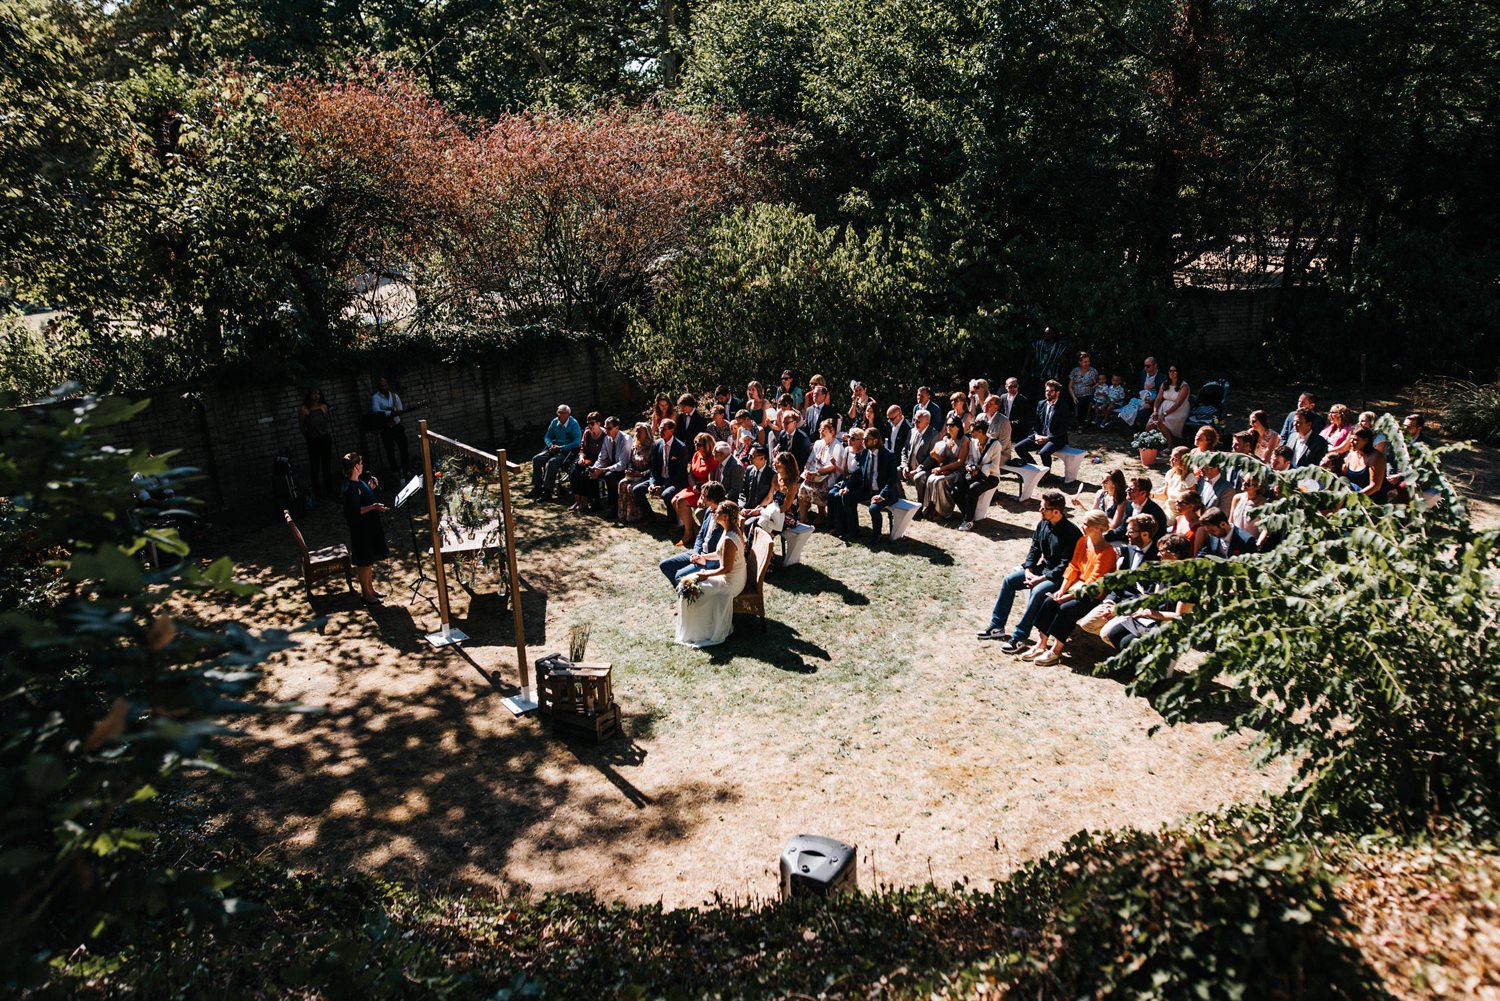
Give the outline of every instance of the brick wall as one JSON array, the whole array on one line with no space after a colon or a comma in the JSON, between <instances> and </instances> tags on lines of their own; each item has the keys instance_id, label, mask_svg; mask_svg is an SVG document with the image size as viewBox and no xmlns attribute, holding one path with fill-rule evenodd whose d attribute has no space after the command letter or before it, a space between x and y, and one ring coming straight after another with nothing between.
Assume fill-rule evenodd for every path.
<instances>
[{"instance_id":1,"label":"brick wall","mask_svg":"<svg viewBox=\"0 0 1500 1001\"><path fill-rule=\"evenodd\" d=\"M527 354L515 353L485 363L427 364L389 373L407 407L426 402L426 408L406 418L413 465L419 464L415 422L426 418L432 430L487 450L512 449L511 461L527 460L540 446L540 436L559 403L569 403L579 418L592 409L607 413L642 408L628 380L615 369L605 347L586 341ZM227 386L180 386L150 394L151 406L114 436L114 444L156 451L179 450L178 464L199 467L206 475L199 494L215 508L272 507L271 467L274 456L282 451L292 457L300 486L309 484L307 455L297 419L305 384ZM375 372L330 372L310 376L308 384L320 386L331 406L335 457L351 450L364 452L373 468L385 469L378 434L361 434L359 417L368 410L376 376Z\"/></svg>"},{"instance_id":2,"label":"brick wall","mask_svg":"<svg viewBox=\"0 0 1500 1001\"><path fill-rule=\"evenodd\" d=\"M1179 287L1174 294L1179 315L1184 322L1187 349L1203 355L1244 359L1261 357L1267 324L1273 315L1280 290L1275 287L1225 290L1199 287Z\"/></svg>"}]
</instances>

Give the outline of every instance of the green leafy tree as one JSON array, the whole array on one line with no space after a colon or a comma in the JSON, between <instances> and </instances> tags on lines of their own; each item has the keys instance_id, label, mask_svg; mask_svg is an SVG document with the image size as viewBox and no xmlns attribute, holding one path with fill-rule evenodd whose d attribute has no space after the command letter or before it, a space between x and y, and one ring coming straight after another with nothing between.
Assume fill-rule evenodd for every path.
<instances>
[{"instance_id":1,"label":"green leafy tree","mask_svg":"<svg viewBox=\"0 0 1500 1001\"><path fill-rule=\"evenodd\" d=\"M1249 730L1267 757L1286 757L1297 765L1295 784L1286 794L1303 824L1366 831L1383 828L1412 833L1443 817L1488 834L1500 827L1500 673L1495 668L1500 637L1500 598L1495 589L1500 531L1477 531L1434 450L1408 441L1388 414L1377 425L1389 437L1392 473L1404 478L1416 500L1409 506L1377 505L1322 469L1271 473L1249 456L1220 455L1199 461L1269 479L1281 498L1256 512L1258 523L1283 540L1270 552L1231 559L1165 563L1100 583L1107 590L1130 578L1167 584L1162 601L1194 601L1196 608L1101 665L1101 671L1130 671L1134 692L1152 695L1167 724L1182 722L1208 710L1227 713L1230 730ZM1184 656L1195 650L1203 655L1184 668Z\"/></svg>"},{"instance_id":2,"label":"green leafy tree","mask_svg":"<svg viewBox=\"0 0 1500 1001\"><path fill-rule=\"evenodd\" d=\"M0 834L0 983L17 983L52 955L110 927L178 906L202 920L224 916L235 905L223 895L225 879L189 866L141 865L139 850L150 841L161 815L160 794L178 771L215 769L210 746L226 730L225 718L254 708L242 699L259 677L254 667L271 653L293 645L285 632L201 626L173 615L174 599L214 591L232 597L252 590L234 581L227 559L202 568L184 560L188 549L169 521L183 512L174 496L190 473L144 451L109 448L95 434L127 421L147 404L89 397L51 400L41 408L18 410L14 396L0 395L0 603Z\"/></svg>"},{"instance_id":3,"label":"green leafy tree","mask_svg":"<svg viewBox=\"0 0 1500 1001\"><path fill-rule=\"evenodd\" d=\"M850 227L818 227L813 217L786 206L761 204L725 217L678 259L650 315L637 316L619 359L646 386L697 387L759 379L789 366L805 373L822 372L835 384L852 376L865 380L879 392L908 386L932 372L945 374L965 350L966 334L933 309L946 268L927 245L877 229L862 234Z\"/></svg>"}]
</instances>

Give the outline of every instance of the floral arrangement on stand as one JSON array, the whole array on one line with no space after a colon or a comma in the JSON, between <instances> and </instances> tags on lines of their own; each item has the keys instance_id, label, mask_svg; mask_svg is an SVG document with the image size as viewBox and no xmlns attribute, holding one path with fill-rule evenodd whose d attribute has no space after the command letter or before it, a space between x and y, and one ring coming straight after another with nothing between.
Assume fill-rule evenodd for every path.
<instances>
[{"instance_id":1,"label":"floral arrangement on stand","mask_svg":"<svg viewBox=\"0 0 1500 1001\"><path fill-rule=\"evenodd\" d=\"M452 566L462 582L466 571L471 585L482 573L499 574L502 539L500 524L503 508L500 478L495 466L459 453L450 453L443 457L434 471L434 488L439 518L445 536L463 538L483 533L483 545L475 549L449 555L444 562Z\"/></svg>"}]
</instances>

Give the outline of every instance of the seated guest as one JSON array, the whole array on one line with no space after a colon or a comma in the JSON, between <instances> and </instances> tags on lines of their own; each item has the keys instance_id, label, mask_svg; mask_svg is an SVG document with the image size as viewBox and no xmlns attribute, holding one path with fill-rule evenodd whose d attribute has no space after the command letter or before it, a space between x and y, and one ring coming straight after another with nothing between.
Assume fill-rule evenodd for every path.
<instances>
[{"instance_id":1,"label":"seated guest","mask_svg":"<svg viewBox=\"0 0 1500 1001\"><path fill-rule=\"evenodd\" d=\"M911 424L905 420L903 411L899 405L892 404L886 410L886 425L884 429L884 448L891 453L896 460L896 465L899 467L903 453L910 437Z\"/></svg>"},{"instance_id":2,"label":"seated guest","mask_svg":"<svg viewBox=\"0 0 1500 1001\"><path fill-rule=\"evenodd\" d=\"M1288 442L1292 451L1293 468L1303 468L1319 465L1329 449L1327 440L1313 430L1313 412L1304 408L1295 414L1292 425L1293 432Z\"/></svg>"},{"instance_id":3,"label":"seated guest","mask_svg":"<svg viewBox=\"0 0 1500 1001\"><path fill-rule=\"evenodd\" d=\"M836 435L840 427L841 415L830 403L826 386L814 385L808 390L809 403L804 415L804 424L806 428L820 429L825 420L832 420Z\"/></svg>"},{"instance_id":4,"label":"seated guest","mask_svg":"<svg viewBox=\"0 0 1500 1001\"><path fill-rule=\"evenodd\" d=\"M667 507L671 521L675 524L676 514L670 502L675 493L687 485L690 447L676 436L676 422L670 418L661 422L659 429L661 437L652 448L651 467L647 479L634 484L632 488L637 507L647 520L653 516L648 497L654 495L662 498Z\"/></svg>"},{"instance_id":5,"label":"seated guest","mask_svg":"<svg viewBox=\"0 0 1500 1001\"><path fill-rule=\"evenodd\" d=\"M1153 543L1166 532L1168 518L1162 507L1152 498L1153 484L1149 477L1139 476L1128 481L1127 488L1128 507L1126 528L1114 537L1107 535L1111 542L1128 542L1128 520L1143 515L1152 518L1154 527L1149 541Z\"/></svg>"},{"instance_id":6,"label":"seated guest","mask_svg":"<svg viewBox=\"0 0 1500 1001\"><path fill-rule=\"evenodd\" d=\"M780 431L776 434L773 452L773 459L783 453L790 453L797 461L799 469L806 464L811 452L811 444L806 434L799 428L800 418L797 411L793 409L779 411Z\"/></svg>"},{"instance_id":7,"label":"seated guest","mask_svg":"<svg viewBox=\"0 0 1500 1001\"><path fill-rule=\"evenodd\" d=\"M931 469L935 464L932 454L940 433L938 427L931 423L930 411L919 408L914 413L914 424L899 466L899 474L904 484L911 484L915 490L917 501L921 502L926 479Z\"/></svg>"},{"instance_id":8,"label":"seated guest","mask_svg":"<svg viewBox=\"0 0 1500 1001\"><path fill-rule=\"evenodd\" d=\"M708 418L698 410L696 396L684 392L677 400L679 413L676 419L677 436L687 442L695 441L698 435L708 430Z\"/></svg>"},{"instance_id":9,"label":"seated guest","mask_svg":"<svg viewBox=\"0 0 1500 1001\"><path fill-rule=\"evenodd\" d=\"M744 409L744 402L734 396L728 386L721 385L715 388L715 396L716 404L724 407L726 418L732 418L739 410Z\"/></svg>"},{"instance_id":10,"label":"seated guest","mask_svg":"<svg viewBox=\"0 0 1500 1001\"><path fill-rule=\"evenodd\" d=\"M1067 500L1060 491L1045 491L1040 502L1041 521L1034 532L1030 548L1022 564L1003 579L988 627L977 634L980 640L1004 640L1000 650L1013 655L1027 648L1026 640L1041 609L1041 600L1058 588L1081 535L1080 530L1069 521ZM1022 590L1027 592L1026 608L1007 640L1005 626L1016 597Z\"/></svg>"},{"instance_id":11,"label":"seated guest","mask_svg":"<svg viewBox=\"0 0 1500 1001\"><path fill-rule=\"evenodd\" d=\"M1158 430L1165 436L1169 445L1174 445L1182 440L1191 410L1191 386L1183 379L1177 366L1167 367L1166 375L1159 385L1152 415L1147 422L1147 428Z\"/></svg>"},{"instance_id":12,"label":"seated guest","mask_svg":"<svg viewBox=\"0 0 1500 1001\"><path fill-rule=\"evenodd\" d=\"M945 428L946 436L938 441L933 450L934 465L925 481L925 496L918 499L921 506L915 518L946 518L954 512L954 488L963 475L970 451L971 441L966 435L959 414L950 414Z\"/></svg>"},{"instance_id":13,"label":"seated guest","mask_svg":"<svg viewBox=\"0 0 1500 1001\"><path fill-rule=\"evenodd\" d=\"M1038 464L1050 467L1052 455L1059 449L1067 447L1069 420L1067 407L1061 400L1062 384L1053 378L1047 381L1044 392L1045 399L1035 407L1035 432L1021 440L1015 447L1015 460L1023 464L1031 462L1033 453L1038 454Z\"/></svg>"},{"instance_id":14,"label":"seated guest","mask_svg":"<svg viewBox=\"0 0 1500 1001\"><path fill-rule=\"evenodd\" d=\"M985 404L991 394L989 383L986 379L978 378L969 381L969 410L976 418L985 412Z\"/></svg>"},{"instance_id":15,"label":"seated guest","mask_svg":"<svg viewBox=\"0 0 1500 1001\"><path fill-rule=\"evenodd\" d=\"M764 506L770 503L775 485L774 480L775 473L769 462L769 453L764 445L753 445L750 451L750 464L746 467L742 492L739 499L739 504L745 517L757 517Z\"/></svg>"},{"instance_id":16,"label":"seated guest","mask_svg":"<svg viewBox=\"0 0 1500 1001\"><path fill-rule=\"evenodd\" d=\"M1125 403L1128 395L1121 373L1115 372L1110 375L1107 385L1102 379L1093 397L1093 420L1098 427L1105 428L1118 411Z\"/></svg>"},{"instance_id":17,"label":"seated guest","mask_svg":"<svg viewBox=\"0 0 1500 1001\"><path fill-rule=\"evenodd\" d=\"M1254 477L1244 479L1242 492L1235 497L1230 509L1230 523L1234 531L1231 548L1233 554L1262 551L1266 546L1268 533L1260 528L1255 517L1257 509L1267 503L1268 497L1265 481Z\"/></svg>"},{"instance_id":18,"label":"seated guest","mask_svg":"<svg viewBox=\"0 0 1500 1001\"><path fill-rule=\"evenodd\" d=\"M1177 517L1176 500L1184 491L1196 488L1197 474L1188 466L1187 458L1192 450L1186 446L1177 446L1172 451L1169 458L1169 468L1166 478L1165 488L1166 512L1172 520Z\"/></svg>"},{"instance_id":19,"label":"seated guest","mask_svg":"<svg viewBox=\"0 0 1500 1001\"><path fill-rule=\"evenodd\" d=\"M873 539L878 542L882 537L882 517L889 509L890 504L902 497L896 459L892 453L883 447L883 431L879 428L872 428L865 432L866 468L868 507L872 523ZM858 512L856 508L845 512L845 524L858 525ZM848 503L848 493L844 502Z\"/></svg>"},{"instance_id":20,"label":"seated guest","mask_svg":"<svg viewBox=\"0 0 1500 1001\"><path fill-rule=\"evenodd\" d=\"M998 395L1001 414L1010 422L1010 439L1013 444L1022 440L1026 435L1031 405L1029 400L1021 394L1019 380L1013 376L1006 380L1004 393ZM992 421L992 436L999 437L994 433L994 426Z\"/></svg>"},{"instance_id":21,"label":"seated guest","mask_svg":"<svg viewBox=\"0 0 1500 1001\"><path fill-rule=\"evenodd\" d=\"M1180 601L1168 608L1140 609L1122 616L1113 617L1101 631L1100 636L1109 645L1119 650L1125 650L1143 636L1191 612L1194 604L1184 601ZM1174 562L1188 558L1188 552L1191 544L1187 538L1175 533L1169 533L1157 543L1159 558L1166 562Z\"/></svg>"},{"instance_id":22,"label":"seated guest","mask_svg":"<svg viewBox=\"0 0 1500 1001\"><path fill-rule=\"evenodd\" d=\"M1157 524L1149 514L1135 514L1128 519L1125 528L1125 546L1120 550L1116 568L1119 571L1132 571L1157 558L1155 540L1158 534ZM1095 635L1099 634L1104 626L1114 615L1115 606L1146 593L1146 585L1134 584L1109 592L1095 608L1085 613L1078 623L1079 627Z\"/></svg>"},{"instance_id":23,"label":"seated guest","mask_svg":"<svg viewBox=\"0 0 1500 1001\"><path fill-rule=\"evenodd\" d=\"M1328 454L1344 455L1350 447L1350 439L1355 423L1351 412L1345 404L1335 404L1329 411L1327 424L1319 434L1328 442Z\"/></svg>"},{"instance_id":24,"label":"seated guest","mask_svg":"<svg viewBox=\"0 0 1500 1001\"><path fill-rule=\"evenodd\" d=\"M1011 435L1011 424L1002 411L1002 396L998 394L990 394L985 401L982 416L986 423L989 440L995 442L1001 465L1008 464L1013 457L1013 447Z\"/></svg>"},{"instance_id":25,"label":"seated guest","mask_svg":"<svg viewBox=\"0 0 1500 1001\"><path fill-rule=\"evenodd\" d=\"M866 431L857 427L850 430L848 437L847 467L843 475L836 479L827 492L830 531L835 537L845 541L857 535L859 528L856 513L859 505L868 502L871 495L869 483L870 472L868 468L870 457L865 443Z\"/></svg>"},{"instance_id":26,"label":"seated guest","mask_svg":"<svg viewBox=\"0 0 1500 1001\"><path fill-rule=\"evenodd\" d=\"M997 486L1005 452L1000 441L989 435L989 421L982 417L975 420L973 426L973 442L963 478L957 486L957 505L963 514L959 531L970 531L973 527L979 498L987 491ZM1002 417L996 417L1003 433L1008 432L1008 422Z\"/></svg>"},{"instance_id":27,"label":"seated guest","mask_svg":"<svg viewBox=\"0 0 1500 1001\"><path fill-rule=\"evenodd\" d=\"M698 507L699 490L712 479L717 467L714 438L706 432L700 432L693 441L693 452L688 463L686 484L675 492L669 500L683 529L683 536L678 544L685 548L692 544L693 535L696 531L695 512Z\"/></svg>"},{"instance_id":28,"label":"seated guest","mask_svg":"<svg viewBox=\"0 0 1500 1001\"><path fill-rule=\"evenodd\" d=\"M1197 555L1202 557L1224 559L1231 556L1232 527L1228 517L1223 511L1216 508L1205 512L1202 518L1202 529L1207 535L1202 548Z\"/></svg>"},{"instance_id":29,"label":"seated guest","mask_svg":"<svg viewBox=\"0 0 1500 1001\"><path fill-rule=\"evenodd\" d=\"M628 463L618 484L616 518L620 523L635 523L641 521L645 516L634 492L635 485L649 482L654 441L649 422L643 422L635 424Z\"/></svg>"},{"instance_id":30,"label":"seated guest","mask_svg":"<svg viewBox=\"0 0 1500 1001\"><path fill-rule=\"evenodd\" d=\"M1419 443L1428 444L1425 434L1425 416L1418 413L1411 413L1404 418L1402 427L1409 443Z\"/></svg>"},{"instance_id":31,"label":"seated guest","mask_svg":"<svg viewBox=\"0 0 1500 1001\"><path fill-rule=\"evenodd\" d=\"M728 442L717 442L714 447L714 455L716 462L716 467L712 476L713 481L722 483L729 498L737 498L742 491L746 466L734 456Z\"/></svg>"},{"instance_id":32,"label":"seated guest","mask_svg":"<svg viewBox=\"0 0 1500 1001\"><path fill-rule=\"evenodd\" d=\"M757 514L745 517L745 528L747 536L757 525L773 535L798 526L800 522L797 516L800 485L800 469L792 452L781 452L773 462L772 492L769 504L763 506ZM781 514L774 518L767 517L773 508Z\"/></svg>"},{"instance_id":33,"label":"seated guest","mask_svg":"<svg viewBox=\"0 0 1500 1001\"><path fill-rule=\"evenodd\" d=\"M593 462L583 469L582 482L574 481L575 510L593 510L593 502L597 497L614 497L616 485L629 466L632 451L630 439L620 431L620 420L611 415L603 421L604 433L599 450ZM591 420L597 418L597 414L590 414Z\"/></svg>"},{"instance_id":34,"label":"seated guest","mask_svg":"<svg viewBox=\"0 0 1500 1001\"><path fill-rule=\"evenodd\" d=\"M800 490L799 519L809 521L813 506L827 509L827 492L840 470L840 464L844 447L838 442L833 419L829 418L822 422L818 440L813 446L808 463L803 472L803 480Z\"/></svg>"},{"instance_id":35,"label":"seated guest","mask_svg":"<svg viewBox=\"0 0 1500 1001\"><path fill-rule=\"evenodd\" d=\"M1337 477L1343 477L1345 463L1343 455L1326 454L1317 466L1333 474Z\"/></svg>"},{"instance_id":36,"label":"seated guest","mask_svg":"<svg viewBox=\"0 0 1500 1001\"><path fill-rule=\"evenodd\" d=\"M577 421L571 415L571 408L564 404L558 406L555 417L550 423L544 435L544 449L533 457L533 485L527 496L534 498L550 496L559 473L573 462L582 441L582 430Z\"/></svg>"},{"instance_id":37,"label":"seated guest","mask_svg":"<svg viewBox=\"0 0 1500 1001\"><path fill-rule=\"evenodd\" d=\"M752 381L747 384L747 394L744 409L748 412L752 422L757 425L764 425L765 415L769 405L763 394L761 384L757 381Z\"/></svg>"},{"instance_id":38,"label":"seated guest","mask_svg":"<svg viewBox=\"0 0 1500 1001\"><path fill-rule=\"evenodd\" d=\"M1086 502L1079 496L1074 496L1073 503L1079 507L1103 512L1109 520L1106 530L1106 538L1111 533L1117 532L1123 536L1124 524L1130 510L1129 490L1122 470L1115 468L1107 472L1101 483L1101 488L1095 495L1091 502Z\"/></svg>"},{"instance_id":39,"label":"seated guest","mask_svg":"<svg viewBox=\"0 0 1500 1001\"><path fill-rule=\"evenodd\" d=\"M1359 414L1357 427L1369 429L1373 436L1373 446L1384 456L1389 456L1387 451L1389 442L1385 434L1376 430L1375 425L1379 415L1372 411L1364 411Z\"/></svg>"},{"instance_id":40,"label":"seated guest","mask_svg":"<svg viewBox=\"0 0 1500 1001\"><path fill-rule=\"evenodd\" d=\"M1281 443L1288 443L1295 431L1295 420L1299 410L1308 410L1309 420L1313 433L1321 432L1326 422L1322 416L1316 412L1316 396L1311 392L1304 391L1299 397L1297 407L1287 414L1280 432Z\"/></svg>"},{"instance_id":41,"label":"seated guest","mask_svg":"<svg viewBox=\"0 0 1500 1001\"><path fill-rule=\"evenodd\" d=\"M748 410L743 409L737 412L735 423L736 429L734 436L736 457L748 465L750 456L750 447L755 444L765 444L762 431L754 422Z\"/></svg>"},{"instance_id":42,"label":"seated guest","mask_svg":"<svg viewBox=\"0 0 1500 1001\"><path fill-rule=\"evenodd\" d=\"M1294 453L1292 448L1284 444L1277 447L1273 453L1270 461L1270 465L1273 471L1283 471L1294 468Z\"/></svg>"},{"instance_id":43,"label":"seated guest","mask_svg":"<svg viewBox=\"0 0 1500 1001\"><path fill-rule=\"evenodd\" d=\"M1250 430L1256 434L1256 441L1252 452L1267 465L1271 464L1275 451L1282 443L1282 437L1270 428L1269 416L1265 410L1259 409L1250 414Z\"/></svg>"},{"instance_id":44,"label":"seated guest","mask_svg":"<svg viewBox=\"0 0 1500 1001\"><path fill-rule=\"evenodd\" d=\"M710 482L704 485L697 498L697 503L702 512L701 525L689 550L663 559L659 564L659 568L674 587L681 578L700 569L715 569L719 564L711 557L717 550L722 530L715 516L720 504L727 498L723 484Z\"/></svg>"},{"instance_id":45,"label":"seated guest","mask_svg":"<svg viewBox=\"0 0 1500 1001\"><path fill-rule=\"evenodd\" d=\"M1425 435L1425 416L1413 412L1404 418L1402 426L1403 434L1409 446L1419 444L1426 446L1428 441ZM1386 479L1392 490L1391 496L1395 503L1405 504L1410 502L1412 484L1407 482L1403 476L1388 467Z\"/></svg>"},{"instance_id":46,"label":"seated guest","mask_svg":"<svg viewBox=\"0 0 1500 1001\"><path fill-rule=\"evenodd\" d=\"M1194 454L1205 455L1217 450L1219 443L1219 434L1215 428L1208 426L1203 426L1195 433L1193 450Z\"/></svg>"},{"instance_id":47,"label":"seated guest","mask_svg":"<svg viewBox=\"0 0 1500 1001\"><path fill-rule=\"evenodd\" d=\"M804 406L805 394L804 390L797 384L793 374L790 370L786 370L781 373L780 380L780 394L790 396L793 406L800 412Z\"/></svg>"},{"instance_id":48,"label":"seated guest","mask_svg":"<svg viewBox=\"0 0 1500 1001\"><path fill-rule=\"evenodd\" d=\"M725 406L721 404L715 404L711 410L708 431L714 438L716 442L732 442L735 426L728 418L728 412Z\"/></svg>"},{"instance_id":49,"label":"seated guest","mask_svg":"<svg viewBox=\"0 0 1500 1001\"><path fill-rule=\"evenodd\" d=\"M570 491L574 499L568 510L573 511L587 510L588 505L588 490L591 479L589 475L590 470L599 457L602 445L606 437L602 424L601 415L596 412L590 412L586 418L583 434L578 454L569 473Z\"/></svg>"},{"instance_id":50,"label":"seated guest","mask_svg":"<svg viewBox=\"0 0 1500 1001\"><path fill-rule=\"evenodd\" d=\"M1377 503L1384 503L1388 490L1386 481L1387 461L1382 453L1374 447L1374 433L1370 428L1358 427L1351 433L1351 446L1344 459L1344 473L1352 489L1368 496Z\"/></svg>"},{"instance_id":51,"label":"seated guest","mask_svg":"<svg viewBox=\"0 0 1500 1001\"><path fill-rule=\"evenodd\" d=\"M865 411L870 398L868 390L864 383L857 380L852 380L850 386L852 397L850 405L846 414L847 422L846 426L852 429L857 426L862 426L861 422L865 419Z\"/></svg>"},{"instance_id":52,"label":"seated guest","mask_svg":"<svg viewBox=\"0 0 1500 1001\"><path fill-rule=\"evenodd\" d=\"M1038 639L1032 648L1020 654L1021 659L1034 661L1039 666L1054 664L1060 660L1065 644L1079 620L1099 603L1099 599L1086 596L1089 585L1115 570L1118 557L1115 549L1104 537L1109 518L1100 510L1087 512L1083 522L1083 537L1077 542L1059 587L1042 601L1036 620Z\"/></svg>"},{"instance_id":53,"label":"seated guest","mask_svg":"<svg viewBox=\"0 0 1500 1001\"><path fill-rule=\"evenodd\" d=\"M654 401L652 409L648 413L650 428L653 438L659 437L661 423L666 420L673 419L673 411L671 398L665 393L658 393Z\"/></svg>"},{"instance_id":54,"label":"seated guest","mask_svg":"<svg viewBox=\"0 0 1500 1001\"><path fill-rule=\"evenodd\" d=\"M1177 514L1173 532L1189 539L1191 544L1191 557L1197 557L1207 543L1210 536L1202 524L1203 509L1201 497L1195 489L1186 489L1177 497Z\"/></svg>"},{"instance_id":55,"label":"seated guest","mask_svg":"<svg viewBox=\"0 0 1500 1001\"><path fill-rule=\"evenodd\" d=\"M944 415L940 404L935 400L929 387L921 385L916 392L916 402L913 413L914 422L918 411L926 411L929 415L930 426L934 428L942 428Z\"/></svg>"},{"instance_id":56,"label":"seated guest","mask_svg":"<svg viewBox=\"0 0 1500 1001\"><path fill-rule=\"evenodd\" d=\"M959 421L966 435L972 425L973 415L969 409L969 396L965 393L956 391L950 395L950 409L945 420L945 425L956 417Z\"/></svg>"},{"instance_id":57,"label":"seated guest","mask_svg":"<svg viewBox=\"0 0 1500 1001\"><path fill-rule=\"evenodd\" d=\"M1216 465L1200 467L1197 489L1205 512L1212 510L1226 511L1234 492L1233 486Z\"/></svg>"}]
</instances>

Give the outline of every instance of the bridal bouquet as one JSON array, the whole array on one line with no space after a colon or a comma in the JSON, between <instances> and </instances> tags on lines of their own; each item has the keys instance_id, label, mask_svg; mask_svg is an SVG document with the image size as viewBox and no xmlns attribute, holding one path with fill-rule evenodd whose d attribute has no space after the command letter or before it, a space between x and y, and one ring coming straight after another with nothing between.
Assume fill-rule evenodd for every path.
<instances>
[{"instance_id":1,"label":"bridal bouquet","mask_svg":"<svg viewBox=\"0 0 1500 1001\"><path fill-rule=\"evenodd\" d=\"M702 594L702 588L696 576L691 576L684 579L678 584L677 591L683 601L690 604L699 599Z\"/></svg>"}]
</instances>

